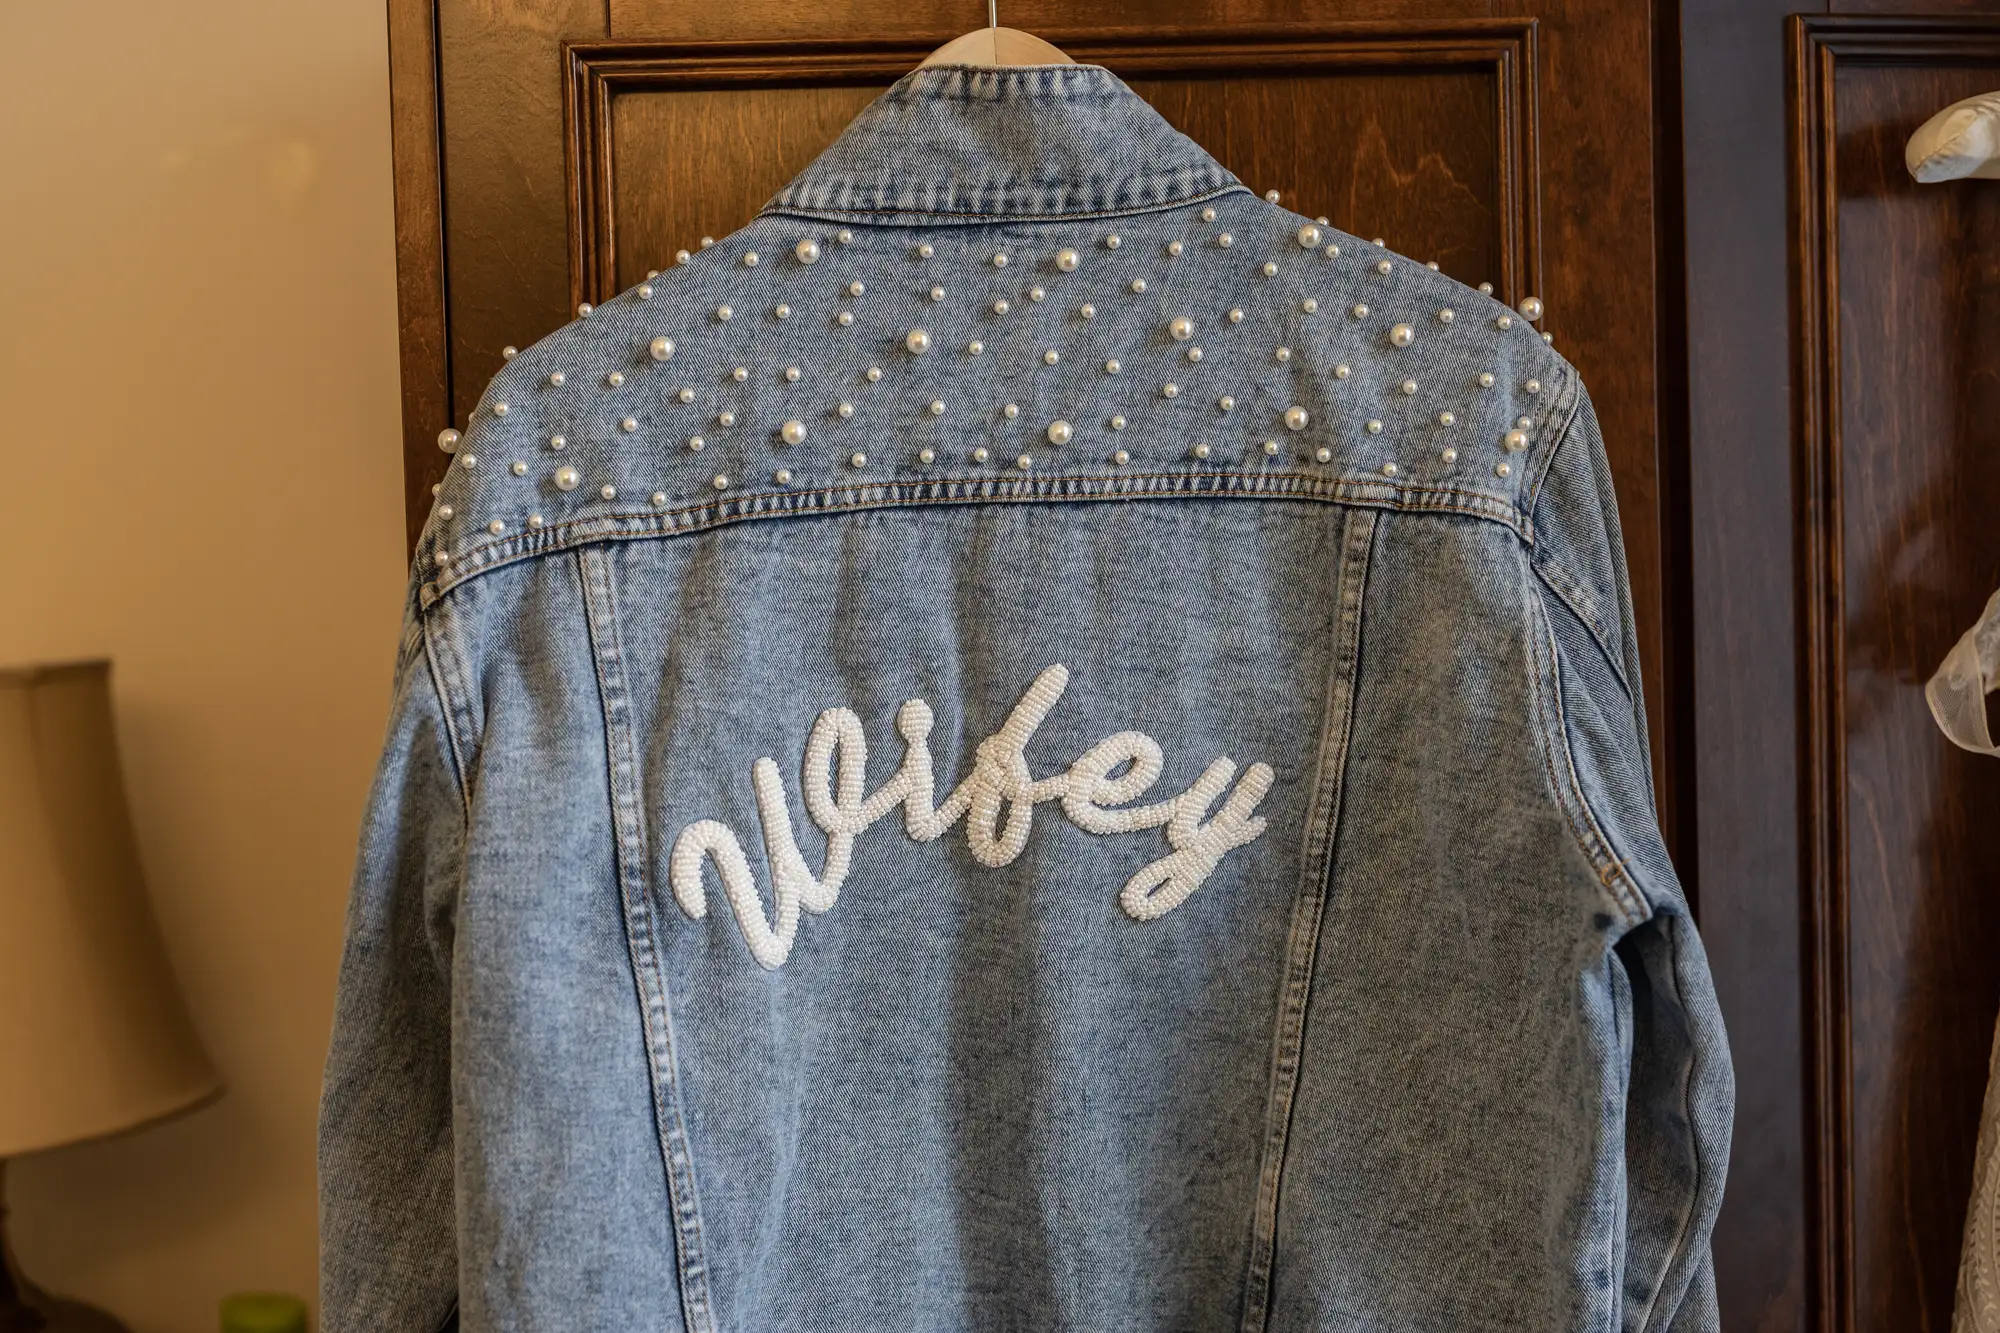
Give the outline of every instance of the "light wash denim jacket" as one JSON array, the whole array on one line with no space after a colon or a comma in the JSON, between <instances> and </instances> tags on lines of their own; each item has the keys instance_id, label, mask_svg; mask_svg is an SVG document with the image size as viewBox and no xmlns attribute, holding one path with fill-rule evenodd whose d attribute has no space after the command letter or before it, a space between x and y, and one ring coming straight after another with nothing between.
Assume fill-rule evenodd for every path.
<instances>
[{"instance_id":1,"label":"light wash denim jacket","mask_svg":"<svg viewBox=\"0 0 2000 1333\"><path fill-rule=\"evenodd\" d=\"M571 1330L828 1333L1707 1330L1717 1326L1709 1252L1732 1112L1729 1063L1706 962L1655 822L1627 578L1602 444L1580 380L1521 314L1424 266L1259 199L1102 68L924 69L899 82L750 224L522 351L494 378L464 433L418 550L386 748L363 829L321 1124L325 1328L332 1333Z\"/></svg>"}]
</instances>

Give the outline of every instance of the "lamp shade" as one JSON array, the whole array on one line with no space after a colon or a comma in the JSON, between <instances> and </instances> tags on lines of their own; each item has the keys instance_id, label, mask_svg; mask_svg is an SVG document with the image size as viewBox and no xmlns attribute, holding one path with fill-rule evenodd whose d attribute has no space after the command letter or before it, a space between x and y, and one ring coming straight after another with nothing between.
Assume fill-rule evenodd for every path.
<instances>
[{"instance_id":1,"label":"lamp shade","mask_svg":"<svg viewBox=\"0 0 2000 1333\"><path fill-rule=\"evenodd\" d=\"M197 1105L219 1091L219 1080L195 1034L162 948L139 866L122 783L110 710L108 661L0 671L0 1158L123 1131Z\"/></svg>"}]
</instances>

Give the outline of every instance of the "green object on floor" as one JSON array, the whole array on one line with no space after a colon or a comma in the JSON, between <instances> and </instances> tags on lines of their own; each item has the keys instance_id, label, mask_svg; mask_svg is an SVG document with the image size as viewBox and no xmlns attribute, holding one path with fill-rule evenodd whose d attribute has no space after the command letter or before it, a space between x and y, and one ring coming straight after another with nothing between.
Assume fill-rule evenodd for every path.
<instances>
[{"instance_id":1,"label":"green object on floor","mask_svg":"<svg viewBox=\"0 0 2000 1333\"><path fill-rule=\"evenodd\" d=\"M225 1297L220 1306L221 1333L308 1333L308 1309L303 1301L291 1296L269 1293L242 1293Z\"/></svg>"}]
</instances>

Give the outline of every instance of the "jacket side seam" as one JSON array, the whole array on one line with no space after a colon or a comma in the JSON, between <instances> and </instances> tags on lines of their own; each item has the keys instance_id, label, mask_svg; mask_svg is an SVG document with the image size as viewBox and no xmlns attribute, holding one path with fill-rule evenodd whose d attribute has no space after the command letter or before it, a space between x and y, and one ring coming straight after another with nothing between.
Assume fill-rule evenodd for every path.
<instances>
[{"instance_id":1,"label":"jacket side seam","mask_svg":"<svg viewBox=\"0 0 2000 1333\"><path fill-rule=\"evenodd\" d=\"M1646 1333L1663 1314L1670 1318L1679 1305L1678 1301L1663 1307L1660 1299L1667 1287L1669 1278L1684 1261L1688 1253L1698 1201L1705 1183L1706 1163L1697 1137L1690 1132L1690 1153L1693 1179L1684 1199L1678 1230L1661 1266L1645 1316L1641 1320L1640 1333ZM1693 1093L1697 1063L1700 1059L1698 1043L1691 1043L1687 1062L1681 1078L1680 1101L1682 1114L1691 1131L1694 1124ZM1681 941L1677 927L1668 932L1671 968L1677 994L1679 990ZM1686 1297L1683 1285L1681 1300Z\"/></svg>"},{"instance_id":2,"label":"jacket side seam","mask_svg":"<svg viewBox=\"0 0 2000 1333\"><path fill-rule=\"evenodd\" d=\"M1587 628L1603 653L1619 685L1630 702L1633 693L1621 655L1613 650L1611 632L1604 624L1595 601L1581 584L1562 564L1551 557L1541 559L1541 553L1549 548L1541 547L1530 561L1531 569Z\"/></svg>"},{"instance_id":3,"label":"jacket side seam","mask_svg":"<svg viewBox=\"0 0 2000 1333\"><path fill-rule=\"evenodd\" d=\"M608 795L612 806L618 877L634 981L644 1018L644 1036L658 1133L673 1214L680 1295L688 1333L716 1333L696 1183L680 1094L670 997L657 943L648 878L649 861L614 585L604 551L596 547L578 551L577 561L605 725Z\"/></svg>"},{"instance_id":4,"label":"jacket side seam","mask_svg":"<svg viewBox=\"0 0 2000 1333\"><path fill-rule=\"evenodd\" d=\"M1270 1076L1271 1085L1244 1289L1242 1333L1262 1333L1269 1321L1280 1187L1303 1051L1303 1041L1326 901L1329 895L1356 697L1364 598L1377 518L1374 510L1357 508L1349 513L1344 526L1334 644L1314 782L1314 807L1306 824L1300 883L1287 945L1286 979L1275 1028Z\"/></svg>"},{"instance_id":5,"label":"jacket side seam","mask_svg":"<svg viewBox=\"0 0 2000 1333\"><path fill-rule=\"evenodd\" d=\"M1580 785L1561 696L1560 653L1544 610L1530 588L1530 699L1543 740L1543 763L1553 796L1575 840L1604 888L1625 916L1627 926L1636 925L1650 917L1650 910L1625 866L1613 850ZM1557 773L1557 750L1562 760L1562 774Z\"/></svg>"}]
</instances>

